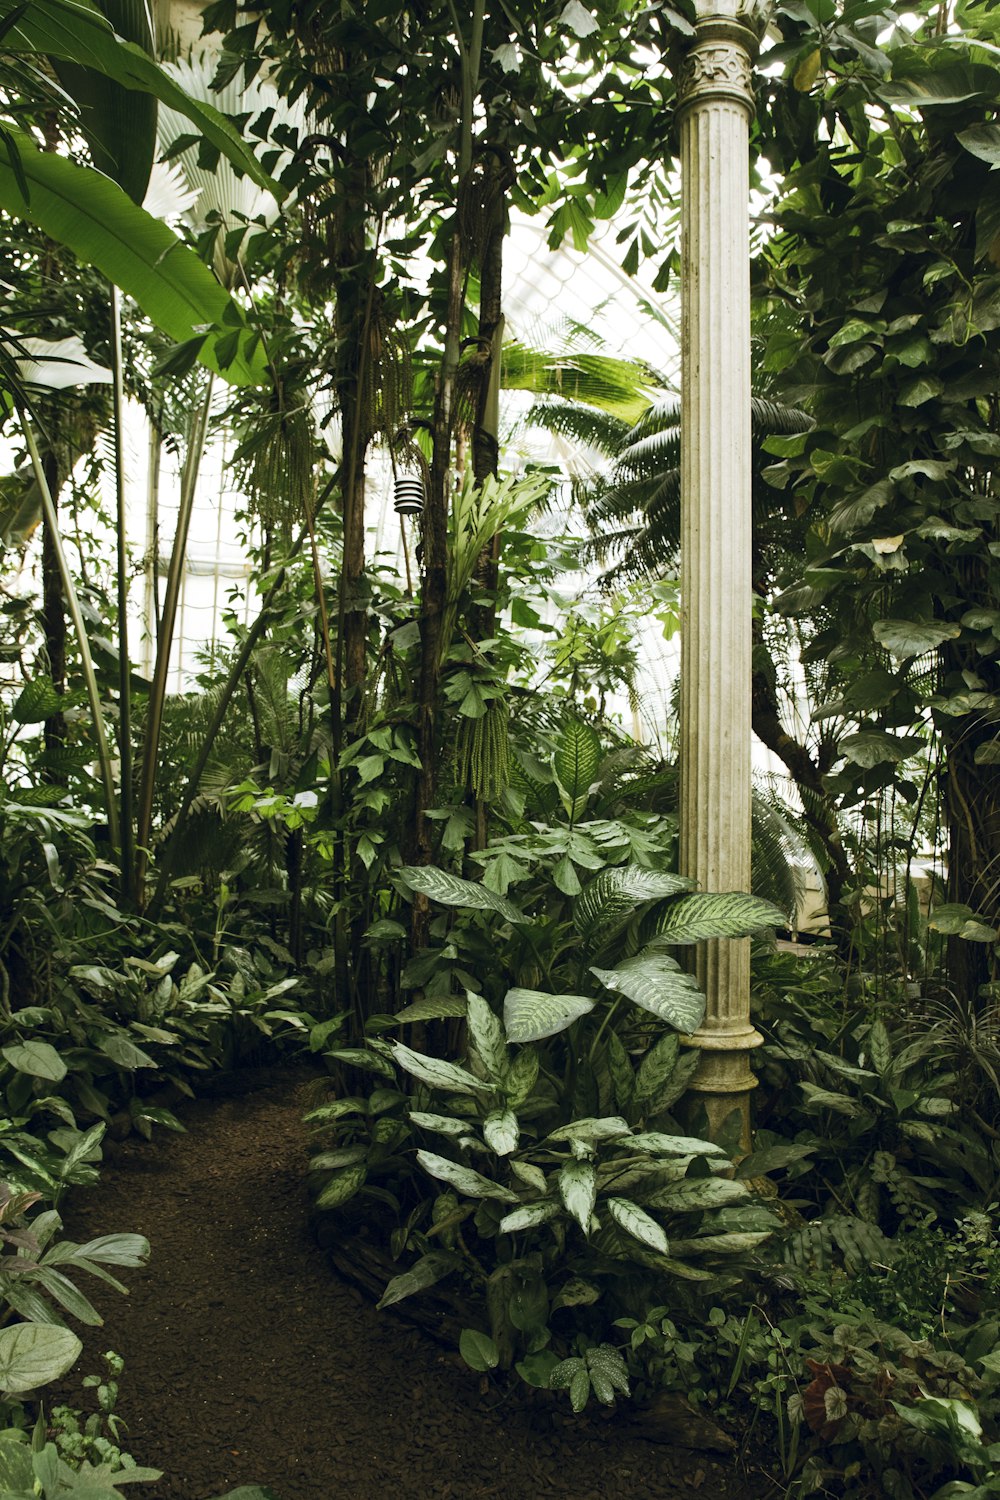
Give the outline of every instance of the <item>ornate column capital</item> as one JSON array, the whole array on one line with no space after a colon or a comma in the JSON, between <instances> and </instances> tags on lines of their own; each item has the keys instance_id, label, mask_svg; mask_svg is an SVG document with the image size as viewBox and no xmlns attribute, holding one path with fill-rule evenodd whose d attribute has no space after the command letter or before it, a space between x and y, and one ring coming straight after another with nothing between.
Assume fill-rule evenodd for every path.
<instances>
[{"instance_id":1,"label":"ornate column capital","mask_svg":"<svg viewBox=\"0 0 1000 1500\"><path fill-rule=\"evenodd\" d=\"M754 110L752 68L771 7L767 0L696 0L696 35L685 54L678 77L677 107L680 112L705 99L726 99L741 105L752 115Z\"/></svg>"}]
</instances>

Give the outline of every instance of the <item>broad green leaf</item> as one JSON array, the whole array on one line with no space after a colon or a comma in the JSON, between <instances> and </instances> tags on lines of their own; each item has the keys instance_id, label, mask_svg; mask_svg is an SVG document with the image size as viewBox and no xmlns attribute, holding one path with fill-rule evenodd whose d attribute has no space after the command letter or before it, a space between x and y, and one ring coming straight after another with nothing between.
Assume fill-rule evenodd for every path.
<instances>
[{"instance_id":1,"label":"broad green leaf","mask_svg":"<svg viewBox=\"0 0 1000 1500\"><path fill-rule=\"evenodd\" d=\"M558 782L572 804L586 795L598 775L602 754L600 737L592 726L579 719L571 719L564 726L554 754L553 766Z\"/></svg>"},{"instance_id":2,"label":"broad green leaf","mask_svg":"<svg viewBox=\"0 0 1000 1500\"><path fill-rule=\"evenodd\" d=\"M628 1109L636 1095L636 1077L628 1054L621 1040L615 1031L610 1030L607 1041L606 1054L607 1065L611 1078L616 1102L619 1108Z\"/></svg>"},{"instance_id":3,"label":"broad green leaf","mask_svg":"<svg viewBox=\"0 0 1000 1500\"><path fill-rule=\"evenodd\" d=\"M432 866L404 866L397 873L412 890L421 892L440 904L462 908L497 912L513 923L525 923L529 919L504 896L499 895L482 884L468 881Z\"/></svg>"},{"instance_id":4,"label":"broad green leaf","mask_svg":"<svg viewBox=\"0 0 1000 1500\"><path fill-rule=\"evenodd\" d=\"M914 108L923 108L961 103L981 97L991 99L996 96L997 86L996 72L989 66L963 62L932 68L923 68L912 76L895 77L892 81L883 83L875 90L876 96L891 105L901 104Z\"/></svg>"},{"instance_id":5,"label":"broad green leaf","mask_svg":"<svg viewBox=\"0 0 1000 1500\"><path fill-rule=\"evenodd\" d=\"M508 990L504 1003L504 1023L508 1040L515 1043L530 1042L554 1035L566 1029L578 1019L593 1010L595 1002L591 999L577 995L553 995L516 987Z\"/></svg>"},{"instance_id":6,"label":"broad green leaf","mask_svg":"<svg viewBox=\"0 0 1000 1500\"><path fill-rule=\"evenodd\" d=\"M26 12L3 35L3 51L11 53L41 54L87 67L128 88L150 94L191 121L198 133L230 160L234 166L280 201L287 191L265 172L245 138L228 118L210 105L193 98L140 47L117 36L108 20L90 0L32 0L26 8L16 0L0 0L0 23L21 9Z\"/></svg>"},{"instance_id":7,"label":"broad green leaf","mask_svg":"<svg viewBox=\"0 0 1000 1500\"><path fill-rule=\"evenodd\" d=\"M359 1096L352 1096L338 1099L317 1107L307 1112L303 1117L304 1124L320 1124L340 1118L348 1114L363 1114L367 1112L367 1101Z\"/></svg>"},{"instance_id":8,"label":"broad green leaf","mask_svg":"<svg viewBox=\"0 0 1000 1500\"><path fill-rule=\"evenodd\" d=\"M98 1044L100 1050L113 1062L118 1066L130 1070L157 1066L155 1059L132 1043L126 1036L120 1033L109 1033L101 1038Z\"/></svg>"},{"instance_id":9,"label":"broad green leaf","mask_svg":"<svg viewBox=\"0 0 1000 1500\"><path fill-rule=\"evenodd\" d=\"M484 1372L496 1368L499 1363L499 1352L492 1338L480 1331L466 1328L461 1331L459 1347L461 1356L470 1369L479 1372Z\"/></svg>"},{"instance_id":10,"label":"broad green leaf","mask_svg":"<svg viewBox=\"0 0 1000 1500\"><path fill-rule=\"evenodd\" d=\"M643 1009L650 1012L685 1034L696 1031L704 1016L706 1001L694 977L679 970L675 961L663 954L644 953L623 961L614 969L591 968L590 972L609 989L622 993ZM688 897L681 899L694 900L699 898Z\"/></svg>"},{"instance_id":11,"label":"broad green leaf","mask_svg":"<svg viewBox=\"0 0 1000 1500\"><path fill-rule=\"evenodd\" d=\"M760 1148L740 1160L736 1167L736 1176L741 1179L751 1179L782 1168L804 1159L819 1149L817 1145L810 1145L788 1142Z\"/></svg>"},{"instance_id":12,"label":"broad green leaf","mask_svg":"<svg viewBox=\"0 0 1000 1500\"><path fill-rule=\"evenodd\" d=\"M665 1231L650 1215L629 1200L617 1197L609 1197L606 1201L609 1213L616 1223L637 1241L662 1254L667 1254L670 1248Z\"/></svg>"},{"instance_id":13,"label":"broad green leaf","mask_svg":"<svg viewBox=\"0 0 1000 1500\"><path fill-rule=\"evenodd\" d=\"M995 167L1000 166L1000 126L992 122L974 124L957 133L956 138L966 151Z\"/></svg>"},{"instance_id":14,"label":"broad green leaf","mask_svg":"<svg viewBox=\"0 0 1000 1500\"><path fill-rule=\"evenodd\" d=\"M506 1233L518 1232L538 1226L559 1216L562 1211L561 1204L552 1198L524 1205L508 1214L500 1221L499 1229Z\"/></svg>"},{"instance_id":15,"label":"broad green leaf","mask_svg":"<svg viewBox=\"0 0 1000 1500\"><path fill-rule=\"evenodd\" d=\"M635 1080L635 1101L640 1106L650 1105L650 1112L657 1112L659 1097L664 1087L673 1074L677 1064L679 1052L679 1039L675 1032L670 1032L660 1038L642 1059Z\"/></svg>"},{"instance_id":16,"label":"broad green leaf","mask_svg":"<svg viewBox=\"0 0 1000 1500\"><path fill-rule=\"evenodd\" d=\"M324 1187L315 1199L315 1204L318 1209L326 1209L338 1207L350 1200L359 1192L367 1177L367 1168L363 1165L354 1165L336 1174Z\"/></svg>"},{"instance_id":17,"label":"broad green leaf","mask_svg":"<svg viewBox=\"0 0 1000 1500\"><path fill-rule=\"evenodd\" d=\"M57 153L38 151L29 135L5 125L5 140L0 141L0 206L16 218L28 219L52 239L68 247L83 264L92 264L133 299L156 326L179 343L200 339L198 359L235 385L263 385L269 376L258 336L249 329L243 313L196 254L185 246L166 225L145 212L108 178ZM26 201L11 161L15 150L30 196Z\"/></svg>"},{"instance_id":18,"label":"broad green leaf","mask_svg":"<svg viewBox=\"0 0 1000 1500\"><path fill-rule=\"evenodd\" d=\"M743 893L690 893L672 902L656 917L654 932L671 945L689 944L708 939L727 939L747 937L771 927L785 925L788 917L779 908L761 898Z\"/></svg>"},{"instance_id":19,"label":"broad green leaf","mask_svg":"<svg viewBox=\"0 0 1000 1500\"><path fill-rule=\"evenodd\" d=\"M40 674L26 683L15 701L11 711L11 719L18 724L35 724L40 723L65 708L65 696L57 692L51 678Z\"/></svg>"},{"instance_id":20,"label":"broad green leaf","mask_svg":"<svg viewBox=\"0 0 1000 1500\"><path fill-rule=\"evenodd\" d=\"M875 622L872 628L875 639L897 659L906 660L934 650L946 640L957 638L961 633L961 626L947 622L918 622L887 618Z\"/></svg>"},{"instance_id":21,"label":"broad green leaf","mask_svg":"<svg viewBox=\"0 0 1000 1500\"><path fill-rule=\"evenodd\" d=\"M339 1148L321 1153L309 1159L308 1172L326 1172L356 1165L366 1160L369 1147L363 1144Z\"/></svg>"},{"instance_id":22,"label":"broad green leaf","mask_svg":"<svg viewBox=\"0 0 1000 1500\"><path fill-rule=\"evenodd\" d=\"M868 1042L868 1049L872 1064L880 1075L884 1075L888 1070L892 1061L892 1046L888 1031L883 1020L879 1017L873 1024L869 1033Z\"/></svg>"},{"instance_id":23,"label":"broad green leaf","mask_svg":"<svg viewBox=\"0 0 1000 1500\"><path fill-rule=\"evenodd\" d=\"M596 1172L592 1162L573 1160L564 1164L558 1174L558 1188L563 1204L567 1211L579 1224L585 1235L589 1234L590 1224L596 1200Z\"/></svg>"},{"instance_id":24,"label":"broad green leaf","mask_svg":"<svg viewBox=\"0 0 1000 1500\"><path fill-rule=\"evenodd\" d=\"M877 730L867 730L845 736L839 744L840 753L848 760L865 768L872 768L883 763L898 764L926 748L927 741L920 736L910 735L901 736Z\"/></svg>"},{"instance_id":25,"label":"broad green leaf","mask_svg":"<svg viewBox=\"0 0 1000 1500\"><path fill-rule=\"evenodd\" d=\"M458 1191L470 1197L495 1199L506 1202L518 1202L516 1194L506 1187L465 1166L421 1149L416 1152L417 1162L432 1176L447 1183Z\"/></svg>"},{"instance_id":26,"label":"broad green leaf","mask_svg":"<svg viewBox=\"0 0 1000 1500\"><path fill-rule=\"evenodd\" d=\"M547 1142L556 1142L578 1140L588 1142L600 1140L613 1140L630 1136L630 1127L626 1121L619 1117L580 1118L553 1131L545 1138Z\"/></svg>"},{"instance_id":27,"label":"broad green leaf","mask_svg":"<svg viewBox=\"0 0 1000 1500\"><path fill-rule=\"evenodd\" d=\"M30 1434L19 1431L7 1431L0 1442L0 1493L5 1494L35 1496Z\"/></svg>"},{"instance_id":28,"label":"broad green leaf","mask_svg":"<svg viewBox=\"0 0 1000 1500\"><path fill-rule=\"evenodd\" d=\"M503 1027L487 1001L481 996L470 991L467 995L467 1015L469 1034L476 1053L493 1082L500 1082L507 1072L508 1056Z\"/></svg>"},{"instance_id":29,"label":"broad green leaf","mask_svg":"<svg viewBox=\"0 0 1000 1500\"><path fill-rule=\"evenodd\" d=\"M529 1098L535 1086L539 1070L539 1057L536 1049L531 1046L522 1046L509 1066L505 1082L504 1091L509 1105L516 1110Z\"/></svg>"},{"instance_id":30,"label":"broad green leaf","mask_svg":"<svg viewBox=\"0 0 1000 1500\"><path fill-rule=\"evenodd\" d=\"M10 1396L32 1391L60 1377L68 1371L82 1352L82 1343L76 1335L66 1328L32 1323L23 1323L0 1330L0 1389Z\"/></svg>"},{"instance_id":31,"label":"broad green leaf","mask_svg":"<svg viewBox=\"0 0 1000 1500\"><path fill-rule=\"evenodd\" d=\"M826 1089L808 1082L800 1082L799 1086L807 1098L805 1106L810 1113L819 1110L828 1109L852 1118L860 1112L861 1106L855 1097Z\"/></svg>"},{"instance_id":32,"label":"broad green leaf","mask_svg":"<svg viewBox=\"0 0 1000 1500\"><path fill-rule=\"evenodd\" d=\"M749 1195L744 1183L724 1178L714 1178L686 1179L680 1182L668 1184L648 1195L646 1201L650 1206L671 1212L684 1212L718 1208L733 1203L745 1201Z\"/></svg>"},{"instance_id":33,"label":"broad green leaf","mask_svg":"<svg viewBox=\"0 0 1000 1500\"><path fill-rule=\"evenodd\" d=\"M437 1283L460 1265L459 1258L454 1253L445 1251L432 1251L421 1256L409 1269L391 1279L377 1304L378 1309L393 1305Z\"/></svg>"},{"instance_id":34,"label":"broad green leaf","mask_svg":"<svg viewBox=\"0 0 1000 1500\"><path fill-rule=\"evenodd\" d=\"M734 1231L713 1235L700 1236L692 1239L671 1239L671 1250L678 1255L685 1255L705 1253L716 1254L737 1254L750 1252L772 1237L773 1231L752 1231L738 1232Z\"/></svg>"},{"instance_id":35,"label":"broad green leaf","mask_svg":"<svg viewBox=\"0 0 1000 1500\"><path fill-rule=\"evenodd\" d=\"M553 1312L561 1307L586 1306L593 1305L601 1296L600 1288L580 1278L571 1277L562 1287L552 1303Z\"/></svg>"},{"instance_id":36,"label":"broad green leaf","mask_svg":"<svg viewBox=\"0 0 1000 1500\"><path fill-rule=\"evenodd\" d=\"M499 1155L508 1155L517 1148L519 1137L519 1127L516 1114L510 1109L498 1109L488 1113L483 1122L483 1136L488 1146Z\"/></svg>"},{"instance_id":37,"label":"broad green leaf","mask_svg":"<svg viewBox=\"0 0 1000 1500\"><path fill-rule=\"evenodd\" d=\"M662 1132L643 1132L622 1143L630 1150L636 1150L654 1155L673 1156L726 1156L724 1149L716 1144L697 1138L669 1134Z\"/></svg>"},{"instance_id":38,"label":"broad green leaf","mask_svg":"<svg viewBox=\"0 0 1000 1500\"><path fill-rule=\"evenodd\" d=\"M7 1062L19 1072L54 1082L60 1082L66 1075L68 1069L55 1048L48 1043L32 1040L21 1043L14 1043L0 1049Z\"/></svg>"},{"instance_id":39,"label":"broad green leaf","mask_svg":"<svg viewBox=\"0 0 1000 1500\"><path fill-rule=\"evenodd\" d=\"M144 1236L128 1233L118 1233L99 1237L81 1244L59 1240L48 1249L43 1258L44 1264L62 1264L86 1261L132 1268L145 1265L150 1256L150 1243Z\"/></svg>"},{"instance_id":40,"label":"broad green leaf","mask_svg":"<svg viewBox=\"0 0 1000 1500\"><path fill-rule=\"evenodd\" d=\"M462 997L454 996L424 997L412 1003L395 1013L395 1021L402 1023L410 1023L429 1020L457 1018L464 1018L467 1010L467 1001Z\"/></svg>"},{"instance_id":41,"label":"broad green leaf","mask_svg":"<svg viewBox=\"0 0 1000 1500\"><path fill-rule=\"evenodd\" d=\"M403 1069L431 1087L453 1093L468 1094L489 1093L494 1091L494 1085L477 1078L466 1070L453 1063L420 1054L398 1042L392 1044L393 1060Z\"/></svg>"},{"instance_id":42,"label":"broad green leaf","mask_svg":"<svg viewBox=\"0 0 1000 1500\"><path fill-rule=\"evenodd\" d=\"M975 913L967 906L961 903L949 903L933 908L928 919L928 926L932 929L948 935L955 935L970 941L993 942L997 940L997 929Z\"/></svg>"},{"instance_id":43,"label":"broad green leaf","mask_svg":"<svg viewBox=\"0 0 1000 1500\"><path fill-rule=\"evenodd\" d=\"M564 894L571 897L577 896L581 892L582 887L573 862L568 856L564 854L553 868L552 879L557 888Z\"/></svg>"},{"instance_id":44,"label":"broad green leaf","mask_svg":"<svg viewBox=\"0 0 1000 1500\"><path fill-rule=\"evenodd\" d=\"M470 1122L456 1117L441 1115L419 1111L409 1110L409 1120L420 1128L453 1137L468 1136L470 1129Z\"/></svg>"},{"instance_id":45,"label":"broad green leaf","mask_svg":"<svg viewBox=\"0 0 1000 1500\"><path fill-rule=\"evenodd\" d=\"M587 885L574 904L574 923L584 942L595 952L621 929L640 906L691 889L693 882L676 874L651 871L635 865L605 869Z\"/></svg>"},{"instance_id":46,"label":"broad green leaf","mask_svg":"<svg viewBox=\"0 0 1000 1500\"><path fill-rule=\"evenodd\" d=\"M546 1174L536 1165L528 1161L512 1160L510 1165L513 1173L519 1180L534 1191L544 1195L547 1191L547 1181Z\"/></svg>"}]
</instances>

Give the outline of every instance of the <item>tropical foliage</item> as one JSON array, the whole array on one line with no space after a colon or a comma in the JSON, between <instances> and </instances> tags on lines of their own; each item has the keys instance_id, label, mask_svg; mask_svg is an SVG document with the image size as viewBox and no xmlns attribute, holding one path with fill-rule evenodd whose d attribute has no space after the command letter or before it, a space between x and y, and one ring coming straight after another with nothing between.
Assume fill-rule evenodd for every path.
<instances>
[{"instance_id":1,"label":"tropical foliage","mask_svg":"<svg viewBox=\"0 0 1000 1500\"><path fill-rule=\"evenodd\" d=\"M470 1370L559 1395L571 1408L665 1401L761 1442L788 1495L987 1496L1000 1485L998 1186L1000 1126L997 504L1000 35L988 5L778 4L770 21L754 142L754 728L789 780L757 791L753 891L699 891L677 871L677 781L670 705L639 744L648 629L678 630L680 413L664 369L602 349L591 330L567 326L549 351L528 327L505 331L505 256L512 213L544 215L550 245L584 251L597 226L613 222L623 270L667 297L678 272L673 134L677 54L694 30L690 6L570 3L338 7L209 5L215 87L197 60L159 58L146 7L121 0L0 0L0 382L9 471L0 482L0 1090L0 1487L4 1494L87 1495L153 1476L118 1449L111 1367L97 1425L38 1419L38 1393L75 1365L97 1282L120 1289L149 1246L124 1230L78 1245L61 1228L63 1196L97 1183L106 1133L183 1129L178 1106L210 1069L302 1052L320 1074L306 1121L316 1232L344 1261L368 1255L386 1311L440 1307ZM691 956L701 942L752 939L758 1083L754 1140L709 1125L696 1078L705 1001ZM226 637L170 692L191 521L204 501L203 454L223 438L246 506L239 518L254 587L227 602ZM154 554L134 556L125 440L130 401L180 471L178 523L162 581L155 484L148 495ZM405 499L397 562L370 534L392 480ZM812 946L788 944L802 922L802 867L815 865L824 908ZM133 584L147 579L153 671L137 670ZM518 449L552 436L544 463Z\"/></svg>"}]
</instances>

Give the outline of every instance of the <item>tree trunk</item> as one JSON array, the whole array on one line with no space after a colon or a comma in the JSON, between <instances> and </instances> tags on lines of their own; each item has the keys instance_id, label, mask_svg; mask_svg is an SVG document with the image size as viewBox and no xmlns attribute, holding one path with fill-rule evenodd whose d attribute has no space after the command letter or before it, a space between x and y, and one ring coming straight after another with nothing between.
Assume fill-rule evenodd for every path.
<instances>
[{"instance_id":1,"label":"tree trunk","mask_svg":"<svg viewBox=\"0 0 1000 1500\"><path fill-rule=\"evenodd\" d=\"M782 724L775 692L766 674L758 670L752 676L752 728L758 739L785 765L799 792L804 817L822 852L822 874L825 881L831 928L840 948L848 948L851 918L843 898L852 878L851 866L841 840L834 802L824 785L821 770L806 747L789 735Z\"/></svg>"},{"instance_id":2,"label":"tree trunk","mask_svg":"<svg viewBox=\"0 0 1000 1500\"><path fill-rule=\"evenodd\" d=\"M944 745L944 797L948 831L947 901L967 905L988 924L1000 927L1000 764L975 762L980 746L995 745L995 725L988 714L974 713L958 718L942 718L941 726ZM993 945L954 936L948 941L947 968L951 988L972 1003L984 984L997 977ZM962 670L975 672L987 692L1000 693L1000 669L995 662L965 647L947 643L942 649L942 664L947 678L958 684ZM966 601L981 599L984 595L975 575L967 580ZM970 558L974 575L980 570Z\"/></svg>"},{"instance_id":3,"label":"tree trunk","mask_svg":"<svg viewBox=\"0 0 1000 1500\"><path fill-rule=\"evenodd\" d=\"M63 599L63 590L56 549L49 524L43 519L42 556L42 620L49 674L57 693L64 694L66 686L66 663L67 625ZM54 449L50 447L43 453L42 464L54 505L58 506L58 496L65 476ZM61 711L44 721L44 743L46 751L58 749L66 742L66 720Z\"/></svg>"}]
</instances>

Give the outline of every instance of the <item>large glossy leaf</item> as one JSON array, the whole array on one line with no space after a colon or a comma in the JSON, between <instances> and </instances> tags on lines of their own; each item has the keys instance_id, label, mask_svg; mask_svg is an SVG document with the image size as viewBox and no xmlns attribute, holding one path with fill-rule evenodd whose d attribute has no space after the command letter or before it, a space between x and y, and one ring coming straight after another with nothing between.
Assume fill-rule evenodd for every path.
<instances>
[{"instance_id":1,"label":"large glossy leaf","mask_svg":"<svg viewBox=\"0 0 1000 1500\"><path fill-rule=\"evenodd\" d=\"M590 1161L570 1160L560 1169L557 1180L560 1196L567 1211L577 1222L585 1234L589 1234L590 1222L596 1200L596 1173L594 1165Z\"/></svg>"},{"instance_id":2,"label":"large glossy leaf","mask_svg":"<svg viewBox=\"0 0 1000 1500\"><path fill-rule=\"evenodd\" d=\"M17 218L27 218L51 238L68 247L80 261L93 265L132 298L155 325L179 343L201 338L200 361L235 385L264 384L268 369L257 335L248 328L243 314L202 261L167 226L141 209L109 178L53 152L40 152L28 135L5 126L5 138L0 145L0 206ZM29 195L26 200L11 158L15 150Z\"/></svg>"},{"instance_id":3,"label":"large glossy leaf","mask_svg":"<svg viewBox=\"0 0 1000 1500\"><path fill-rule=\"evenodd\" d=\"M429 1130L439 1134L456 1138L469 1135L470 1129L470 1122L453 1116L444 1116L434 1113L410 1110L409 1115L410 1121L421 1129Z\"/></svg>"},{"instance_id":4,"label":"large glossy leaf","mask_svg":"<svg viewBox=\"0 0 1000 1500\"><path fill-rule=\"evenodd\" d=\"M563 728L554 755L553 767L560 786L574 805L584 797L597 777L601 759L601 740L595 729L581 719L570 719Z\"/></svg>"},{"instance_id":5,"label":"large glossy leaf","mask_svg":"<svg viewBox=\"0 0 1000 1500\"><path fill-rule=\"evenodd\" d=\"M358 1193L366 1180L367 1172L365 1165L359 1164L347 1168L335 1174L316 1197L316 1205L317 1209L330 1209L338 1207L347 1202Z\"/></svg>"},{"instance_id":6,"label":"large glossy leaf","mask_svg":"<svg viewBox=\"0 0 1000 1500\"><path fill-rule=\"evenodd\" d=\"M693 882L677 874L652 871L633 865L605 869L587 885L574 904L574 923L584 942L595 952L621 929L640 906L691 889Z\"/></svg>"},{"instance_id":7,"label":"large glossy leaf","mask_svg":"<svg viewBox=\"0 0 1000 1500\"><path fill-rule=\"evenodd\" d=\"M669 1184L646 1196L646 1202L651 1206L670 1212L685 1212L717 1208L745 1200L750 1195L743 1183L725 1178L714 1177L687 1180Z\"/></svg>"},{"instance_id":8,"label":"large glossy leaf","mask_svg":"<svg viewBox=\"0 0 1000 1500\"><path fill-rule=\"evenodd\" d=\"M421 1256L409 1269L391 1279L377 1304L378 1309L390 1306L435 1284L460 1265L459 1256L447 1251L432 1251Z\"/></svg>"},{"instance_id":9,"label":"large glossy leaf","mask_svg":"<svg viewBox=\"0 0 1000 1500\"><path fill-rule=\"evenodd\" d=\"M608 1211L616 1223L637 1241L662 1254L668 1254L670 1246L665 1231L649 1214L629 1200L618 1197L608 1197L607 1202Z\"/></svg>"},{"instance_id":10,"label":"large glossy leaf","mask_svg":"<svg viewBox=\"0 0 1000 1500\"><path fill-rule=\"evenodd\" d=\"M483 1136L488 1146L499 1155L508 1155L517 1148L519 1137L519 1126L516 1114L511 1109L499 1109L488 1113L483 1122Z\"/></svg>"},{"instance_id":11,"label":"large glossy leaf","mask_svg":"<svg viewBox=\"0 0 1000 1500\"><path fill-rule=\"evenodd\" d=\"M471 882L431 866L403 866L398 873L411 889L424 893L431 899L443 905L469 909L495 911L513 923L524 923L529 919L505 897L476 882Z\"/></svg>"},{"instance_id":12,"label":"large glossy leaf","mask_svg":"<svg viewBox=\"0 0 1000 1500\"><path fill-rule=\"evenodd\" d=\"M158 105L155 96L143 90L127 89L104 72L49 54L62 87L71 95L79 111L81 128L87 140L93 165L117 182L135 203L142 203L147 191L156 151ZM111 44L117 56L122 43L132 43L151 58L154 48L152 18L146 0L101 0L101 9L119 39ZM25 19L37 23L38 8L32 7Z\"/></svg>"},{"instance_id":13,"label":"large glossy leaf","mask_svg":"<svg viewBox=\"0 0 1000 1500\"><path fill-rule=\"evenodd\" d=\"M511 1233L535 1227L551 1220L562 1212L562 1205L552 1198L524 1205L508 1214L500 1221L499 1230Z\"/></svg>"},{"instance_id":14,"label":"large glossy leaf","mask_svg":"<svg viewBox=\"0 0 1000 1500\"><path fill-rule=\"evenodd\" d=\"M599 1140L614 1140L630 1136L630 1127L622 1117L588 1117L575 1120L554 1130L545 1138L547 1143L576 1140L589 1143ZM631 1143L623 1141L623 1145Z\"/></svg>"},{"instance_id":15,"label":"large glossy leaf","mask_svg":"<svg viewBox=\"0 0 1000 1500\"><path fill-rule=\"evenodd\" d=\"M554 1035L568 1028L573 1022L593 1009L595 1001L579 995L553 995L516 987L508 991L504 1001L504 1024L509 1042L519 1043L530 1042Z\"/></svg>"},{"instance_id":16,"label":"large glossy leaf","mask_svg":"<svg viewBox=\"0 0 1000 1500\"><path fill-rule=\"evenodd\" d=\"M661 1156L688 1156L692 1155L715 1156L726 1156L724 1149L715 1143L696 1138L669 1134L662 1132L641 1132L623 1143L630 1149Z\"/></svg>"},{"instance_id":17,"label":"large glossy leaf","mask_svg":"<svg viewBox=\"0 0 1000 1500\"><path fill-rule=\"evenodd\" d=\"M469 1036L481 1063L492 1080L498 1082L506 1075L508 1061L507 1046L502 1025L487 1001L481 996L469 991L467 998L467 1013Z\"/></svg>"},{"instance_id":18,"label":"large glossy leaf","mask_svg":"<svg viewBox=\"0 0 1000 1500\"><path fill-rule=\"evenodd\" d=\"M494 1091L494 1085L477 1078L466 1070L445 1060L427 1056L416 1052L401 1043L394 1043L393 1048L393 1059L399 1066L431 1087L453 1093L466 1094L489 1093Z\"/></svg>"},{"instance_id":19,"label":"large glossy leaf","mask_svg":"<svg viewBox=\"0 0 1000 1500\"><path fill-rule=\"evenodd\" d=\"M675 961L663 954L652 953L638 955L621 963L614 969L591 968L591 972L608 988L625 995L636 1004L685 1034L695 1031L704 1017L706 1001L694 977L679 970Z\"/></svg>"},{"instance_id":20,"label":"large glossy leaf","mask_svg":"<svg viewBox=\"0 0 1000 1500\"><path fill-rule=\"evenodd\" d=\"M449 1159L421 1149L416 1152L416 1160L432 1176L447 1183L458 1191L470 1197L496 1199L502 1201L516 1203L518 1198L513 1191L473 1170Z\"/></svg>"},{"instance_id":21,"label":"large glossy leaf","mask_svg":"<svg viewBox=\"0 0 1000 1500\"><path fill-rule=\"evenodd\" d=\"M727 893L693 893L679 897L656 916L650 936L660 936L670 945L685 945L708 939L726 939L747 937L770 927L785 925L787 915L768 901L745 893Z\"/></svg>"},{"instance_id":22,"label":"large glossy leaf","mask_svg":"<svg viewBox=\"0 0 1000 1500\"><path fill-rule=\"evenodd\" d=\"M210 105L190 97L139 45L121 39L96 5L87 0L34 0L26 7L18 0L0 0L0 23L19 10L25 11L2 37L5 52L37 53L92 69L127 88L150 94L191 121L199 133L238 168L280 201L286 190L266 173L251 148L232 122Z\"/></svg>"},{"instance_id":23,"label":"large glossy leaf","mask_svg":"<svg viewBox=\"0 0 1000 1500\"><path fill-rule=\"evenodd\" d=\"M919 622L887 618L875 622L872 628L875 639L896 658L903 660L922 655L935 649L946 640L957 638L961 633L961 626L948 622Z\"/></svg>"},{"instance_id":24,"label":"large glossy leaf","mask_svg":"<svg viewBox=\"0 0 1000 1500\"><path fill-rule=\"evenodd\" d=\"M67 1067L52 1044L34 1040L29 1040L22 1043L14 1043L2 1048L2 1055L17 1071L53 1082L60 1082L66 1075Z\"/></svg>"},{"instance_id":25,"label":"large glossy leaf","mask_svg":"<svg viewBox=\"0 0 1000 1500\"><path fill-rule=\"evenodd\" d=\"M0 1330L0 1389L9 1394L20 1394L40 1387L64 1375L75 1362L82 1350L81 1340L68 1329L49 1325L23 1323Z\"/></svg>"}]
</instances>

